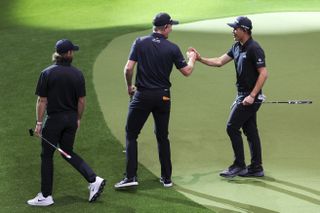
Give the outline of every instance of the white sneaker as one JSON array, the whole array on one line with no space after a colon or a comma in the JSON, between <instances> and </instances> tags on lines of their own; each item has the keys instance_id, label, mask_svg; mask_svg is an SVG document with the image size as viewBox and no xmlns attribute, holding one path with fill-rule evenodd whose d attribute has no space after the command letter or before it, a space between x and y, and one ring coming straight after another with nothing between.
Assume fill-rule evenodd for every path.
<instances>
[{"instance_id":1,"label":"white sneaker","mask_svg":"<svg viewBox=\"0 0 320 213\"><path fill-rule=\"evenodd\" d=\"M51 195L46 197L45 198L41 192L39 193L38 193L36 197L27 201L28 204L34 206L48 206L53 204L54 203L53 199Z\"/></svg>"},{"instance_id":2,"label":"white sneaker","mask_svg":"<svg viewBox=\"0 0 320 213\"><path fill-rule=\"evenodd\" d=\"M89 197L89 202L92 202L96 200L100 195L103 191L106 181L102 178L98 176L96 176L96 181L92 183L89 184L89 188L88 186L90 192Z\"/></svg>"}]
</instances>

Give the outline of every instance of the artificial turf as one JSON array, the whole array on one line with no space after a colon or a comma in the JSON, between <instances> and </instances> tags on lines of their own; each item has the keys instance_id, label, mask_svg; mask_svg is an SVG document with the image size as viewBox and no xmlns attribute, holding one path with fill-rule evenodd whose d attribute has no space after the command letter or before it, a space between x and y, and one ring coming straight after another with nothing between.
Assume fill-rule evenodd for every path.
<instances>
[{"instance_id":1,"label":"artificial turf","mask_svg":"<svg viewBox=\"0 0 320 213\"><path fill-rule=\"evenodd\" d=\"M132 32L150 28L150 21L154 14L160 11L166 11L182 21L187 21L241 14L270 11L305 10L316 10L320 7L318 1L256 1L253 5L252 1L200 1L196 4L192 1L163 1L156 5L142 1L66 1L60 0L43 2L39 0L1 0L0 5L0 42L1 46L0 57L0 89L1 93L0 110L0 178L1 182L0 191L0 200L1 212L152 212L209 212L210 210L192 201L173 189L163 189L159 183L156 176L140 165L139 172L141 183L137 190L117 192L113 190L113 184L119 180L123 172L125 160L121 144L111 133L101 111L94 88L92 72L94 61L99 54L111 40L118 36ZM74 65L79 67L83 71L87 81L87 106L80 131L78 133L75 149L93 168L100 175L108 179L108 184L102 197L97 203L91 205L87 201L88 192L86 188L86 182L56 154L55 161L54 198L56 202L54 206L47 208L33 208L26 205L26 201L39 192L40 146L37 140L28 136L27 129L33 127L35 120L35 101L34 90L40 71L50 64L50 60L55 41L61 38L68 38L80 45L81 51L75 55Z\"/></svg>"}]
</instances>

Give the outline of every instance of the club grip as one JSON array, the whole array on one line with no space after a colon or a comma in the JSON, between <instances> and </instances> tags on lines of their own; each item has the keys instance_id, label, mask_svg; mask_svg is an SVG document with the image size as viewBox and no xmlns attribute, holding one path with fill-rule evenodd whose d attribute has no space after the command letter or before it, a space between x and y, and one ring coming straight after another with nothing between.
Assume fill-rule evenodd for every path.
<instances>
[{"instance_id":1,"label":"club grip","mask_svg":"<svg viewBox=\"0 0 320 213\"><path fill-rule=\"evenodd\" d=\"M30 131L29 132L30 136L34 136L34 132L32 128L28 130Z\"/></svg>"}]
</instances>

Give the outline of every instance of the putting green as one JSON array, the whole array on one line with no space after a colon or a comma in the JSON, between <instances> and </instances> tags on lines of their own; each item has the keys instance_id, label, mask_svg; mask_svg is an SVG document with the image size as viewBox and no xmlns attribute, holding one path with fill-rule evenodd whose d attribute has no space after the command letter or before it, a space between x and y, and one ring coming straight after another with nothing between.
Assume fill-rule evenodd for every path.
<instances>
[{"instance_id":1,"label":"putting green","mask_svg":"<svg viewBox=\"0 0 320 213\"><path fill-rule=\"evenodd\" d=\"M320 27L316 20L320 20L320 13L276 13L268 14L249 15L254 24L253 36L264 47L267 57L267 65L270 75L264 90L269 100L311 99L315 102L311 105L296 105L264 104L258 115L259 128L262 141L264 162L266 177L258 179L235 178L231 180L221 179L217 173L232 163L232 152L230 143L225 130L225 125L229 112L229 107L233 100L235 92L235 78L233 62L219 69L197 64L194 72L190 78L183 77L179 71L174 70L171 78L172 84L172 112L169 131L172 149L173 177L176 189L192 199L218 212L319 212L320 204L320 172L319 167L320 157L317 151L320 149L318 129L320 125L320 121L317 117L320 97L318 90L320 83L320 75L318 71L318 51L315 47L318 42ZM94 65L93 78L101 109L112 133L125 145L124 132L128 102L123 76L123 67L127 60L131 44L136 37L150 33L151 30L128 34L115 39L101 52ZM178 44L184 52L188 46L194 46L205 56L218 56L226 52L233 42L230 29L225 24L228 19L232 22L233 18L214 20L178 25L170 36L170 40ZM153 120L151 115L139 137L139 161L157 176L160 171L156 142L153 132ZM250 155L246 146L247 163Z\"/></svg>"}]
</instances>

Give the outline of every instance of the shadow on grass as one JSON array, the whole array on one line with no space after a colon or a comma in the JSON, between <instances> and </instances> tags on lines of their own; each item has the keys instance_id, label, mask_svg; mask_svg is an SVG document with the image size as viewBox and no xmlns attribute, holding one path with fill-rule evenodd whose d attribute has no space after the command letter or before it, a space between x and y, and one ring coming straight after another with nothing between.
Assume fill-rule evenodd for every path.
<instances>
[{"instance_id":1,"label":"shadow on grass","mask_svg":"<svg viewBox=\"0 0 320 213\"><path fill-rule=\"evenodd\" d=\"M16 14L14 13L15 7L18 2L18 0L1 0L0 3L0 20L1 18L0 25L0 30L7 28L10 28L16 24Z\"/></svg>"},{"instance_id":2,"label":"shadow on grass","mask_svg":"<svg viewBox=\"0 0 320 213\"><path fill-rule=\"evenodd\" d=\"M233 201L222 198L217 197L210 195L194 191L184 188L180 186L176 186L175 188L180 191L186 193L202 198L233 207L234 208L249 212L270 213L275 212L277 211L274 211L256 206L245 204L238 202ZM213 173L217 173L221 171L213 171L215 172L200 173L196 173L192 174L192 178L188 181L183 181L183 177L178 176L174 178L176 179L180 179L180 181L178 181L184 185L187 184L196 184L201 178L212 174ZM213 209L214 211L221 212L227 212L234 213L232 212L237 212L239 211L234 211L230 209L218 207L216 206L207 205L206 207L209 209ZM234 179L222 179L227 181L231 181Z\"/></svg>"},{"instance_id":3,"label":"shadow on grass","mask_svg":"<svg viewBox=\"0 0 320 213\"><path fill-rule=\"evenodd\" d=\"M281 180L266 176L267 177L261 178L265 181L274 182L290 187L291 187L305 191L316 195L320 196L320 191L313 189L303 186L293 183L286 181Z\"/></svg>"},{"instance_id":4,"label":"shadow on grass","mask_svg":"<svg viewBox=\"0 0 320 213\"><path fill-rule=\"evenodd\" d=\"M180 186L176 186L175 188L180 191L195 196L212 201L226 205L231 206L240 210L248 212L270 213L275 213L278 211L275 211L260 207L246 204L230 200L214 196L198 192L188 189L184 188ZM215 210L220 209L219 213L220 212L232 212L232 210L228 209L219 208L214 206Z\"/></svg>"},{"instance_id":5,"label":"shadow on grass","mask_svg":"<svg viewBox=\"0 0 320 213\"><path fill-rule=\"evenodd\" d=\"M320 200L303 194L301 193L296 192L281 188L282 187L275 186L268 183L266 182L271 182L281 184L290 187L305 191L319 196L320 192L316 190L307 187L281 180L276 179L272 177L264 176L266 177L260 178L256 178L236 179L231 179L227 180L228 182L236 184L247 184L264 188L271 190L291 196L317 205L320 205Z\"/></svg>"},{"instance_id":6,"label":"shadow on grass","mask_svg":"<svg viewBox=\"0 0 320 213\"><path fill-rule=\"evenodd\" d=\"M177 190L176 186L169 188L167 188L163 187L162 183L160 183L159 179L146 179L148 180L139 181L139 185L137 186L130 187L119 189L115 189L116 192L128 194L134 194L135 196L144 197L148 199L149 200L155 200L164 204L167 203L171 203L171 205L180 206L178 205L185 206L188 208L192 208L193 210L206 211L208 210L201 205L197 203L182 196L177 197L176 194L176 190Z\"/></svg>"},{"instance_id":7,"label":"shadow on grass","mask_svg":"<svg viewBox=\"0 0 320 213\"><path fill-rule=\"evenodd\" d=\"M194 184L198 183L200 179L206 176L212 175L212 174L217 172L215 171L209 171L211 172L203 173L196 173L192 174L192 178L188 181L185 181L183 176L175 176L174 179L178 181L180 184L185 185Z\"/></svg>"}]
</instances>

